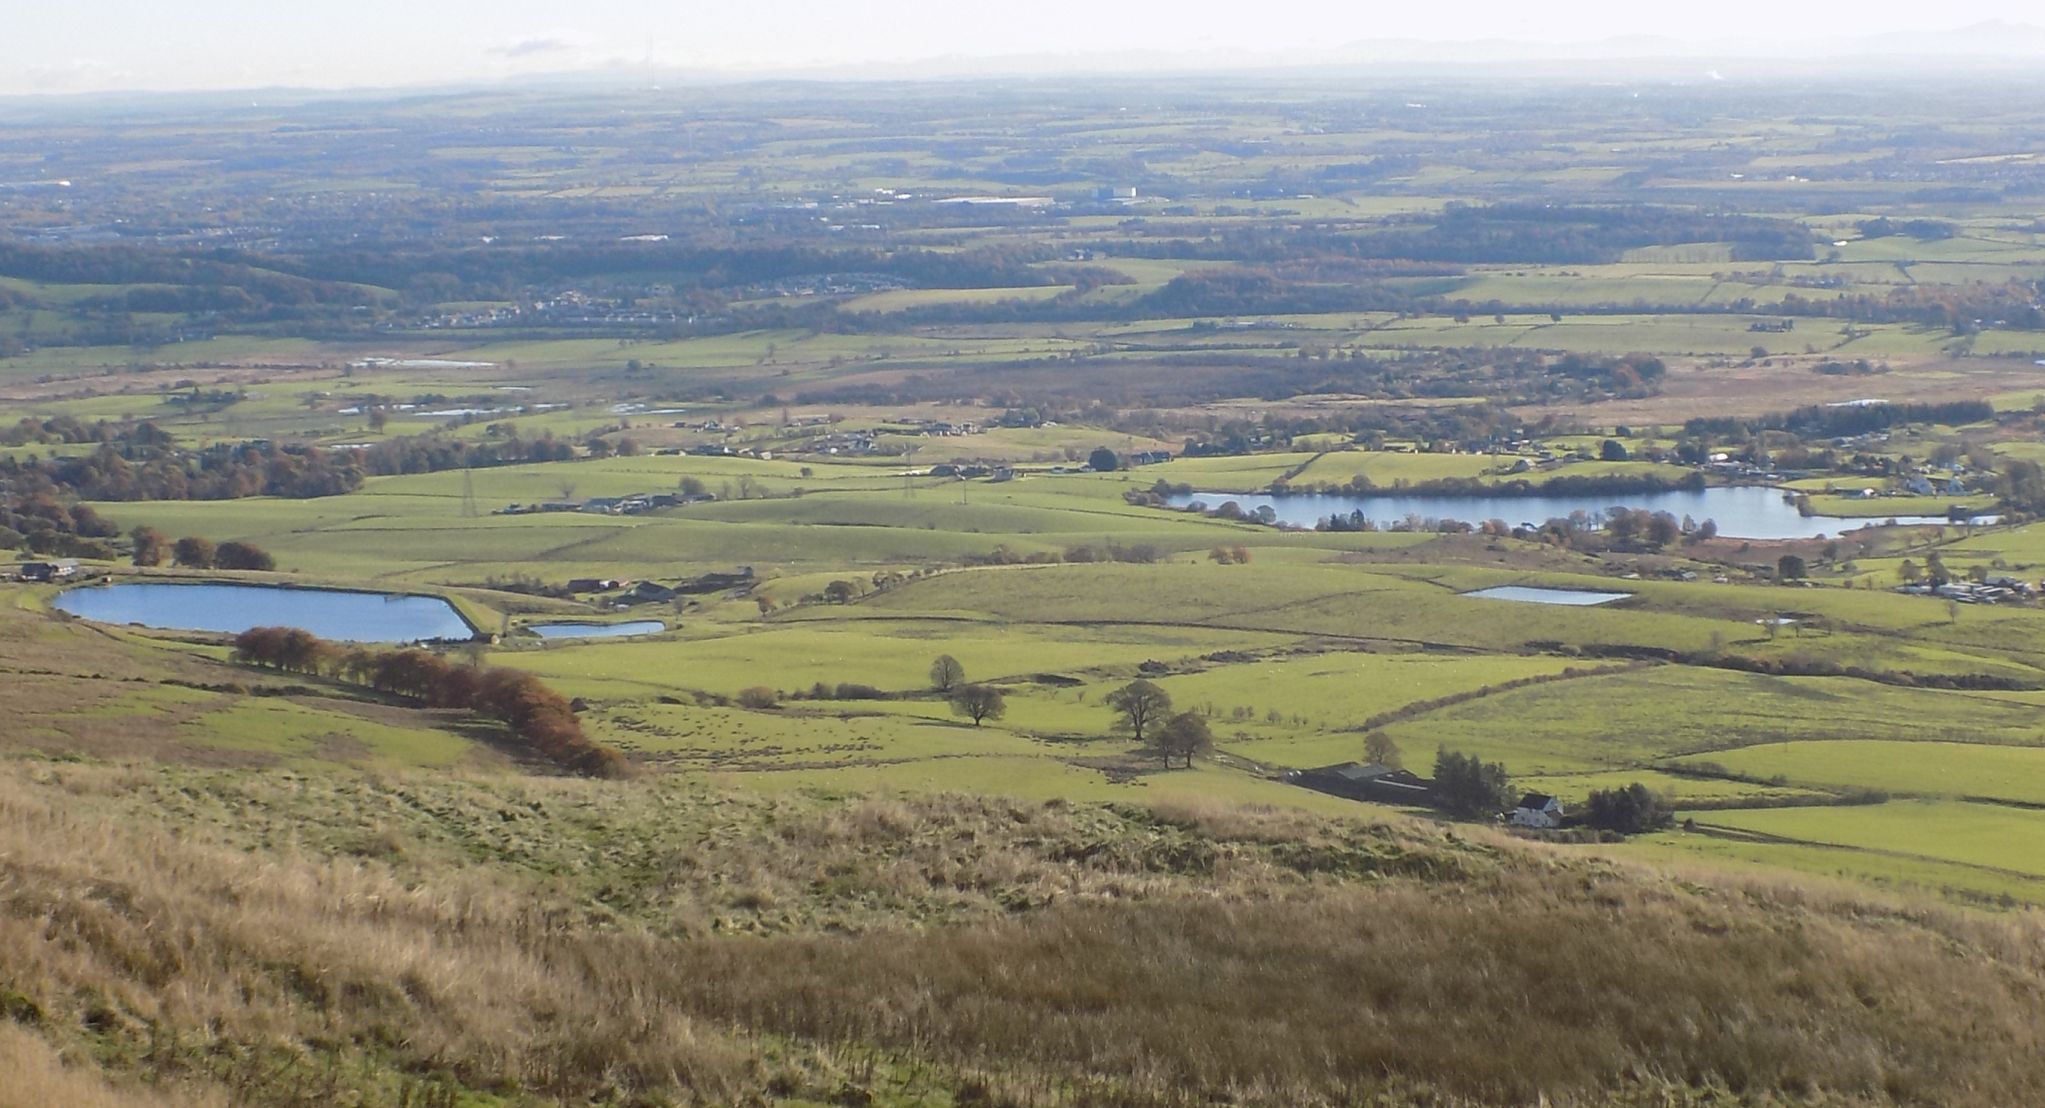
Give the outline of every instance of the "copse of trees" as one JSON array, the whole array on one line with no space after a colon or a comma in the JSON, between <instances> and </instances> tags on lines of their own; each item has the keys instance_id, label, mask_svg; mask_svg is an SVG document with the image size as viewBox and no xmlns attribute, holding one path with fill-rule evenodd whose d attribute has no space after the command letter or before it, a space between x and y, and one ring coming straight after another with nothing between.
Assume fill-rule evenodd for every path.
<instances>
[{"instance_id":1,"label":"copse of trees","mask_svg":"<svg viewBox=\"0 0 2045 1108\"><path fill-rule=\"evenodd\" d=\"M216 545L211 541L202 537L188 536L177 540L172 549L174 563L179 566L191 568L210 568L214 567L217 550Z\"/></svg>"},{"instance_id":2,"label":"copse of trees","mask_svg":"<svg viewBox=\"0 0 2045 1108\"><path fill-rule=\"evenodd\" d=\"M368 686L388 694L415 700L429 707L471 711L504 724L515 740L533 754L565 769L590 776L619 777L629 772L629 764L619 752L587 738L569 702L533 675L516 670L457 665L430 651L413 648L379 652L327 642L295 627L257 627L242 633L235 638L234 658L245 664L331 678Z\"/></svg>"},{"instance_id":3,"label":"copse of trees","mask_svg":"<svg viewBox=\"0 0 2045 1108\"><path fill-rule=\"evenodd\" d=\"M47 442L98 442L100 448L88 455L34 460L0 459L0 487L47 490L79 499L117 501L241 499L260 495L302 499L346 494L359 488L367 476L410 474L573 459L577 448L548 434L522 439L515 431L500 439L473 442L434 435L405 436L364 448L329 450L311 446L265 442L223 443L192 451L178 449L170 436L149 422L113 424L23 420L0 436L0 443L12 445Z\"/></svg>"},{"instance_id":4,"label":"copse of trees","mask_svg":"<svg viewBox=\"0 0 2045 1108\"><path fill-rule=\"evenodd\" d=\"M166 535L154 528L145 525L134 528L129 534L131 553L133 564L139 567L151 567L160 565L166 556L170 547L170 541Z\"/></svg>"},{"instance_id":5,"label":"copse of trees","mask_svg":"<svg viewBox=\"0 0 2045 1108\"><path fill-rule=\"evenodd\" d=\"M221 569L236 570L273 571L276 563L271 555L254 544L238 540L219 543L214 556L214 566Z\"/></svg>"},{"instance_id":6,"label":"copse of trees","mask_svg":"<svg viewBox=\"0 0 2045 1108\"><path fill-rule=\"evenodd\" d=\"M115 558L117 551L108 540L120 534L117 525L98 515L89 505L64 503L47 490L29 494L0 495L0 547L19 547L42 555L104 559Z\"/></svg>"},{"instance_id":7,"label":"copse of trees","mask_svg":"<svg viewBox=\"0 0 2045 1108\"><path fill-rule=\"evenodd\" d=\"M1212 748L1212 735L1206 719L1197 711L1184 711L1171 716L1157 731L1155 745L1166 769L1170 769L1174 756L1182 759L1185 768L1191 769L1193 757Z\"/></svg>"},{"instance_id":8,"label":"copse of trees","mask_svg":"<svg viewBox=\"0 0 2045 1108\"><path fill-rule=\"evenodd\" d=\"M1622 788L1595 791L1588 797L1584 817L1585 823L1594 829L1622 834L1640 834L1668 828L1674 821L1674 814L1666 800L1638 781Z\"/></svg>"},{"instance_id":9,"label":"copse of trees","mask_svg":"<svg viewBox=\"0 0 2045 1108\"><path fill-rule=\"evenodd\" d=\"M1685 422L1683 435L1699 439L1745 439L1766 431L1785 431L1804 438L1849 437L1888 429L1899 424L1920 423L1959 425L1994 420L1995 408L1986 401L1968 400L1936 403L1884 403L1837 406L1817 405L1756 417L1696 417Z\"/></svg>"},{"instance_id":10,"label":"copse of trees","mask_svg":"<svg viewBox=\"0 0 2045 1108\"><path fill-rule=\"evenodd\" d=\"M1501 763L1482 763L1476 756L1452 752L1444 748L1438 751L1434 767L1434 793L1442 807L1454 815L1472 819L1494 817L1511 805L1512 799L1510 779Z\"/></svg>"}]
</instances>

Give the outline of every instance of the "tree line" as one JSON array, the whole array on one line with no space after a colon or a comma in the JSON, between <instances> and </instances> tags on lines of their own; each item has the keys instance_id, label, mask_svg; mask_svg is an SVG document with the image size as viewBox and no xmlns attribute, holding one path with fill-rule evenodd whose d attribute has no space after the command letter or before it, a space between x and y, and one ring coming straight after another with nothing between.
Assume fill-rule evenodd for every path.
<instances>
[{"instance_id":1,"label":"tree line","mask_svg":"<svg viewBox=\"0 0 2045 1108\"><path fill-rule=\"evenodd\" d=\"M24 442L99 442L99 448L88 455L39 459L0 458L0 488L104 501L223 500L262 496L303 499L342 495L357 490L367 477L566 460L579 456L575 445L546 434L525 440L513 435L494 441L470 442L431 435L398 437L367 447L341 450L266 441L215 444L196 451L183 450L151 422L75 426L25 421L11 429L7 438Z\"/></svg>"}]
</instances>

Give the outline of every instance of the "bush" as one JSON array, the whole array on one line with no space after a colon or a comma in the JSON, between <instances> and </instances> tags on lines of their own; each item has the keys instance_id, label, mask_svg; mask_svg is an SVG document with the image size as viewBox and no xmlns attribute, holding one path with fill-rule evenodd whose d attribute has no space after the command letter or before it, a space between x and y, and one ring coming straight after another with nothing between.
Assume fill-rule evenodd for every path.
<instances>
[{"instance_id":1,"label":"bush","mask_svg":"<svg viewBox=\"0 0 2045 1108\"><path fill-rule=\"evenodd\" d=\"M274 557L252 544L239 541L229 541L219 545L215 553L214 564L217 568L235 570L272 571L275 567Z\"/></svg>"},{"instance_id":2,"label":"bush","mask_svg":"<svg viewBox=\"0 0 2045 1108\"><path fill-rule=\"evenodd\" d=\"M1637 781L1623 788L1594 791L1588 798L1584 821L1592 828L1623 834L1639 834L1666 828L1673 824L1673 813L1665 799Z\"/></svg>"},{"instance_id":3,"label":"bush","mask_svg":"<svg viewBox=\"0 0 2045 1108\"><path fill-rule=\"evenodd\" d=\"M760 710L777 707L779 695L774 689L764 686L754 686L741 690L737 697L739 705L746 708Z\"/></svg>"},{"instance_id":4,"label":"bush","mask_svg":"<svg viewBox=\"0 0 2045 1108\"><path fill-rule=\"evenodd\" d=\"M176 565L185 567L205 569L213 567L216 554L215 545L209 540L199 537L185 537L178 539L173 548L173 557Z\"/></svg>"}]
</instances>

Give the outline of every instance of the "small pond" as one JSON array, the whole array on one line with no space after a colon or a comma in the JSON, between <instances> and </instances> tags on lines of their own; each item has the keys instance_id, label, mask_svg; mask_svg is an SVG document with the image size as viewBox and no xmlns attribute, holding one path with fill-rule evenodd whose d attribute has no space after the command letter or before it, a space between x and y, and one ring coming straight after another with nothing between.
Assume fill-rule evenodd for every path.
<instances>
[{"instance_id":1,"label":"small pond","mask_svg":"<svg viewBox=\"0 0 2045 1108\"><path fill-rule=\"evenodd\" d=\"M126 583L107 586L89 586L66 590L53 601L56 608L88 620L117 624L135 623L154 628L235 634L261 625L298 627L323 639L354 642L410 642L435 639L468 640L475 632L449 602L436 597L336 590L229 584Z\"/></svg>"},{"instance_id":2,"label":"small pond","mask_svg":"<svg viewBox=\"0 0 2045 1108\"><path fill-rule=\"evenodd\" d=\"M1196 492L1168 497L1169 505L1180 508L1197 501L1211 508L1233 500L1247 513L1270 505L1280 523L1309 527L1331 516L1358 512L1384 529L1408 519L1460 521L1474 525L1493 519L1534 526L1579 512L1596 519L1615 506L1651 512L1662 511L1697 521L1714 520L1722 537L1761 540L1809 538L1886 522L1889 517L1862 518L1802 516L1778 488L1748 485L1630 494L1495 496L1414 495L1401 493L1273 495L1257 493ZM1896 516L1898 524L1939 526L1949 521L1943 516Z\"/></svg>"},{"instance_id":3,"label":"small pond","mask_svg":"<svg viewBox=\"0 0 2045 1108\"><path fill-rule=\"evenodd\" d=\"M657 619L614 623L589 623L565 622L530 624L526 628L544 639L557 640L614 637L657 634L666 630L666 625Z\"/></svg>"},{"instance_id":4,"label":"small pond","mask_svg":"<svg viewBox=\"0 0 2045 1108\"><path fill-rule=\"evenodd\" d=\"M1461 594L1465 597L1569 606L1589 606L1605 604L1630 597L1631 593L1518 586L1498 586Z\"/></svg>"}]
</instances>

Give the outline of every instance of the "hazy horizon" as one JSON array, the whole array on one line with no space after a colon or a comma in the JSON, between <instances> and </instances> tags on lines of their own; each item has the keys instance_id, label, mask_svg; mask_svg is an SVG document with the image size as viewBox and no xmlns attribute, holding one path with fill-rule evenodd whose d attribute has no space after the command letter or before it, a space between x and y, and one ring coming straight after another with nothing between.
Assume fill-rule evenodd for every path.
<instances>
[{"instance_id":1,"label":"hazy horizon","mask_svg":"<svg viewBox=\"0 0 2045 1108\"><path fill-rule=\"evenodd\" d=\"M378 0L279 8L249 0L203 0L177 7L109 0L84 11L46 7L16 14L0 53L0 95L283 87L347 89L501 80L554 74L662 72L707 77L823 72L915 76L947 68L970 71L974 60L1010 59L1016 71L1070 67L1284 65L1373 58L1372 44L1430 43L1418 60L1484 62L1515 55L1558 57L1558 44L1597 44L1599 58L1691 52L1743 55L1909 52L2045 54L2045 30L2027 24L2036 9L2015 0L1972 0L1931 10L1890 0L1786 6L1739 0L1714 5L1708 14L1596 1L1533 9L1492 0L1463 5L1453 17L1410 7L1383 10L1305 0L1279 0L1245 22L1240 7L1199 0L1166 8L1152 5L1101 6L1049 0L994 19L928 0L854 6L787 0L771 9L732 7L681 11L639 0L588 0L568 16L560 6L520 0L489 4L466 0L420 5ZM1994 20L2024 25L1954 36Z\"/></svg>"}]
</instances>

